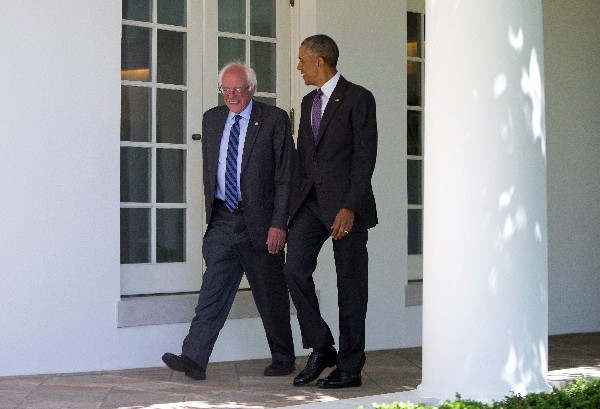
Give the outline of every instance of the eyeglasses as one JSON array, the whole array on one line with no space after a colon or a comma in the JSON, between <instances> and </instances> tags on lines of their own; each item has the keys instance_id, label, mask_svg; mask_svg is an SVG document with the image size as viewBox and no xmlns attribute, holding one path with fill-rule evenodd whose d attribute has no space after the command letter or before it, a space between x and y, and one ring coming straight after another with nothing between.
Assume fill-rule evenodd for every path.
<instances>
[{"instance_id":1,"label":"eyeglasses","mask_svg":"<svg viewBox=\"0 0 600 409\"><path fill-rule=\"evenodd\" d=\"M250 89L252 87L249 85L245 87L236 87L232 88L226 87L221 87L219 84L218 89L223 95L225 95L230 94L235 92L236 94L240 94Z\"/></svg>"}]
</instances>

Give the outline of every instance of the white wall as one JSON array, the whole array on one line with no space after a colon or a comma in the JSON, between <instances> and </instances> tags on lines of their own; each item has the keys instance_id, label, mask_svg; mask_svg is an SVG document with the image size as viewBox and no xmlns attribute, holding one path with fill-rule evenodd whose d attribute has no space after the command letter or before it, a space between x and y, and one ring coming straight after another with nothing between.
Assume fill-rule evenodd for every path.
<instances>
[{"instance_id":1,"label":"white wall","mask_svg":"<svg viewBox=\"0 0 600 409\"><path fill-rule=\"evenodd\" d=\"M558 0L545 0L543 4L544 12L544 25L546 96L546 119L548 166L549 298L549 334L600 331L600 211L600 80L600 30L597 25L600 14L600 2L593 0L579 0L575 3Z\"/></svg>"},{"instance_id":2,"label":"white wall","mask_svg":"<svg viewBox=\"0 0 600 409\"><path fill-rule=\"evenodd\" d=\"M43 8L38 1L4 3L0 14L2 69L0 149L0 271L2 275L0 328L3 333L0 348L0 375L69 370L86 367L99 369L98 355L107 354L102 344L113 345L116 334L107 330L115 325L115 306L119 292L119 162L118 149L119 125L120 1L103 2L88 1L57 1Z\"/></svg>"}]
</instances>

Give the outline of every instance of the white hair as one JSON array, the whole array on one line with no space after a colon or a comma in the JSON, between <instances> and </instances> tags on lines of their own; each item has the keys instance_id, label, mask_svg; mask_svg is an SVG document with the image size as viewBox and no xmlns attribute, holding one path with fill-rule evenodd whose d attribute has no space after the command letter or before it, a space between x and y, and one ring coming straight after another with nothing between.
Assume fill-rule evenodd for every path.
<instances>
[{"instance_id":1,"label":"white hair","mask_svg":"<svg viewBox=\"0 0 600 409\"><path fill-rule=\"evenodd\" d=\"M257 79L255 71L247 65L239 62L232 62L227 64L220 70L219 75L219 85L223 84L222 83L223 77L226 71L233 68L238 68L243 70L246 74L247 84L249 88L253 88L257 86Z\"/></svg>"}]
</instances>

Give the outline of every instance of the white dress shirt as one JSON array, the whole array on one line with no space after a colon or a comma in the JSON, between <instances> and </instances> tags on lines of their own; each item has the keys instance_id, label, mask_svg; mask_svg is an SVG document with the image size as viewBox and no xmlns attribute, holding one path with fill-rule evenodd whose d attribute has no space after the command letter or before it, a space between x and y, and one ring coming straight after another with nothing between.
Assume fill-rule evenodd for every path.
<instances>
[{"instance_id":1,"label":"white dress shirt","mask_svg":"<svg viewBox=\"0 0 600 409\"><path fill-rule=\"evenodd\" d=\"M236 114L230 111L227 118L223 132L221 142L217 170L217 180L215 196L217 199L225 200L225 182L226 162L229 138L231 128L235 122L234 118ZM243 152L247 131L253 104L253 100L250 100L249 105L239 114L241 117L239 121L240 129L237 163L237 176L238 198L240 202L242 199L240 188L240 177Z\"/></svg>"},{"instance_id":2,"label":"white dress shirt","mask_svg":"<svg viewBox=\"0 0 600 409\"><path fill-rule=\"evenodd\" d=\"M338 72L328 81L320 88L323 93L321 96L321 116L323 115L324 111L329 100L338 82L340 77L340 73Z\"/></svg>"}]
</instances>

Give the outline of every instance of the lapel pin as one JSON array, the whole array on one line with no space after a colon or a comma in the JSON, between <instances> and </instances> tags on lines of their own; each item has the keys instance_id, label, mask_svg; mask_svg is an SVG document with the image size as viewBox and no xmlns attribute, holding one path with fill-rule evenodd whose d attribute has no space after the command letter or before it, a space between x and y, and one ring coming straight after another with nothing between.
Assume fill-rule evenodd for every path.
<instances>
[{"instance_id":1,"label":"lapel pin","mask_svg":"<svg viewBox=\"0 0 600 409\"><path fill-rule=\"evenodd\" d=\"M341 100L338 98L334 100L336 101L334 102L338 102Z\"/></svg>"},{"instance_id":2,"label":"lapel pin","mask_svg":"<svg viewBox=\"0 0 600 409\"><path fill-rule=\"evenodd\" d=\"M259 122L255 122L255 126L258 126L259 124Z\"/></svg>"}]
</instances>

